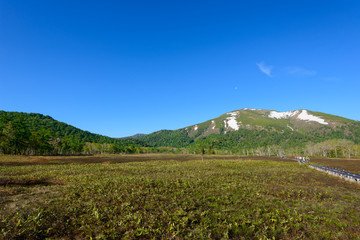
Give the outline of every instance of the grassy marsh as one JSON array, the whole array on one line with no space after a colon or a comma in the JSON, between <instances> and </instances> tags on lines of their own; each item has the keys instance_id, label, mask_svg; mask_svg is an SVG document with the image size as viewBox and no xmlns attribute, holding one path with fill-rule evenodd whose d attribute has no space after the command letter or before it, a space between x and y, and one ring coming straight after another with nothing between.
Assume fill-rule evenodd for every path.
<instances>
[{"instance_id":1,"label":"grassy marsh","mask_svg":"<svg viewBox=\"0 0 360 240\"><path fill-rule=\"evenodd\" d=\"M107 156L106 160L88 163L80 161L81 157L71 158L46 158L38 161L24 157L0 156L0 187L0 238L5 239L90 239L170 239L265 239L269 238L294 239L310 238L315 239L355 239L359 237L360 231L359 221L360 217L360 186L300 165L295 162L241 159L233 157L214 159L180 161L181 156L173 155L173 160L163 156L163 160L154 161L155 155L138 157L138 161L120 161L118 157ZM27 162L32 160L33 164L6 164L6 162ZM199 155L192 158L199 159Z\"/></svg>"}]
</instances>

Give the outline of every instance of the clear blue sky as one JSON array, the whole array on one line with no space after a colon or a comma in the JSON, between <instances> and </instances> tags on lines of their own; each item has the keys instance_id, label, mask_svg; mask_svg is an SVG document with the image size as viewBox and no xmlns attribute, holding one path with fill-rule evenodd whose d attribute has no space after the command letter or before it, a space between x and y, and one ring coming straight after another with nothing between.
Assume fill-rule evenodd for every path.
<instances>
[{"instance_id":1,"label":"clear blue sky","mask_svg":"<svg viewBox=\"0 0 360 240\"><path fill-rule=\"evenodd\" d=\"M360 1L319 1L315 0L287 1L187 1L107 1L45 0L27 1L0 0L0 110L41 113L85 130L113 137L121 137L139 133L149 133L162 129L176 129L208 120L230 111L247 107L282 111L305 109L324 112L360 120Z\"/></svg>"}]
</instances>

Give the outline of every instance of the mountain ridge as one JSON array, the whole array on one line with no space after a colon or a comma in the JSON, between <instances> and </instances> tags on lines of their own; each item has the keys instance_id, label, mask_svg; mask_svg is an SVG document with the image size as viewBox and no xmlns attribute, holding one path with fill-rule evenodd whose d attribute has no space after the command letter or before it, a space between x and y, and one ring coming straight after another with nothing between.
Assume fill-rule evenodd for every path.
<instances>
[{"instance_id":1,"label":"mountain ridge","mask_svg":"<svg viewBox=\"0 0 360 240\"><path fill-rule=\"evenodd\" d=\"M283 149L304 149L309 143L319 143L333 139L348 140L356 144L360 144L360 122L339 116L304 109L281 112L272 110L243 108L226 113L212 119L175 130L161 130L146 135L138 134L123 138L113 138L91 133L56 120L49 116L33 113L25 113L0 111L0 153L17 154L23 152L31 154L49 154L53 155L60 154L87 153L120 153L149 152L168 151L165 149L189 149L184 152L195 152L202 148L207 148L209 153L216 152L230 153L245 152L271 146ZM24 150L18 152L20 148Z\"/></svg>"},{"instance_id":2,"label":"mountain ridge","mask_svg":"<svg viewBox=\"0 0 360 240\"><path fill-rule=\"evenodd\" d=\"M235 151L237 146L248 148L277 144L286 145L294 147L298 144L302 146L310 141L319 142L331 139L339 139L344 138L359 143L360 139L360 122L334 115L304 109L281 112L274 110L244 108L225 113L216 118L175 130L163 130L155 132L141 138L140 139L155 146L180 147L186 147L198 143L204 142L208 145L216 146L210 142L228 142L229 146L222 144L222 148ZM253 142L254 135L263 137L257 144ZM294 144L287 144L290 142Z\"/></svg>"}]
</instances>

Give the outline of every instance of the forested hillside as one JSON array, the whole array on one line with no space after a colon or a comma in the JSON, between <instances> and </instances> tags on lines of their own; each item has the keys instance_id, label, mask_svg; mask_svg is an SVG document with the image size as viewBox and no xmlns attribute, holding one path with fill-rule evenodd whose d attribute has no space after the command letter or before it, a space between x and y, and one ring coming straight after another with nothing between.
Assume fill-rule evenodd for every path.
<instances>
[{"instance_id":1,"label":"forested hillside","mask_svg":"<svg viewBox=\"0 0 360 240\"><path fill-rule=\"evenodd\" d=\"M88 132L59 121L55 120L49 116L45 116L41 114L31 113L8 112L0 111L0 153L9 154L51 155L62 155L88 153L117 152L131 152L136 151L136 148L149 146L142 141L137 139L116 139Z\"/></svg>"}]
</instances>

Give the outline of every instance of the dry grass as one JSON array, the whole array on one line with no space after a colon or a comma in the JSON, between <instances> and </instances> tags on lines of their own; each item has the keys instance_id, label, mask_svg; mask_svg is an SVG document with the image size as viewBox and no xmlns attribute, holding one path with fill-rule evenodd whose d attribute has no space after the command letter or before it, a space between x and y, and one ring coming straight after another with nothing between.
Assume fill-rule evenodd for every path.
<instances>
[{"instance_id":1,"label":"dry grass","mask_svg":"<svg viewBox=\"0 0 360 240\"><path fill-rule=\"evenodd\" d=\"M169 160L181 161L200 160L202 159L201 155L185 154L131 154L127 155L111 154L105 155L83 156L20 156L0 155L0 166L20 166L43 165L52 165L75 164L108 163L107 164L135 162L162 161L171 161ZM290 160L282 160L277 157L245 157L230 155L204 155L204 160L245 160L249 159L254 160L286 161L293 162Z\"/></svg>"},{"instance_id":2,"label":"dry grass","mask_svg":"<svg viewBox=\"0 0 360 240\"><path fill-rule=\"evenodd\" d=\"M31 186L40 185L44 186L51 185L64 184L64 182L56 180L41 178L14 178L0 177L0 186Z\"/></svg>"}]
</instances>

